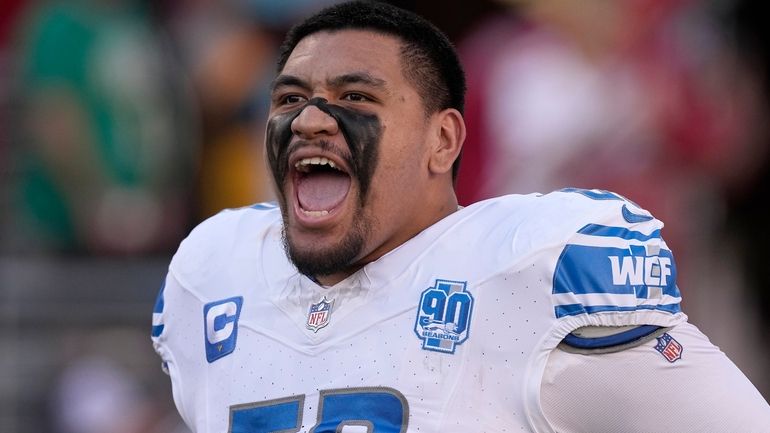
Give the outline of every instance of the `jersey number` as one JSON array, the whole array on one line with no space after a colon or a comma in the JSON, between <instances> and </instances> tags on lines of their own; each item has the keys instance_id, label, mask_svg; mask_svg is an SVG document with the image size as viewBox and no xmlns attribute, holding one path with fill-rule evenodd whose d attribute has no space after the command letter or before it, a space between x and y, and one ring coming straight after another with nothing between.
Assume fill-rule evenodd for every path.
<instances>
[{"instance_id":1,"label":"jersey number","mask_svg":"<svg viewBox=\"0 0 770 433\"><path fill-rule=\"evenodd\" d=\"M309 433L406 433L408 418L408 403L403 395L393 388L351 388L320 391L318 409L318 421ZM232 406L230 410L230 422L229 433L292 433L300 431L305 395L299 395L270 401Z\"/></svg>"}]
</instances>

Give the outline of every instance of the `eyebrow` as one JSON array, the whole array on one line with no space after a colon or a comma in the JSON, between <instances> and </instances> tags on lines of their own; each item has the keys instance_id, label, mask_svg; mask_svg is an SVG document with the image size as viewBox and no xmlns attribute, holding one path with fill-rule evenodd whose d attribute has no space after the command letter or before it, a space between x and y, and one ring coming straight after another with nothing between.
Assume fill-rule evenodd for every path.
<instances>
[{"instance_id":1,"label":"eyebrow","mask_svg":"<svg viewBox=\"0 0 770 433\"><path fill-rule=\"evenodd\" d=\"M287 86L296 86L309 91L311 90L310 84L306 81L301 79L298 77L290 75L280 75L273 80L270 87L271 91L275 91L277 88Z\"/></svg>"},{"instance_id":2,"label":"eyebrow","mask_svg":"<svg viewBox=\"0 0 770 433\"><path fill-rule=\"evenodd\" d=\"M353 73L345 74L328 79L327 84L329 87L336 88L349 84L361 84L380 89L386 89L386 82L382 79L375 77L368 73L364 72L355 72ZM270 87L272 91L285 86L295 86L308 91L312 90L310 85L307 81L292 75L280 75L272 82Z\"/></svg>"},{"instance_id":3,"label":"eyebrow","mask_svg":"<svg viewBox=\"0 0 770 433\"><path fill-rule=\"evenodd\" d=\"M364 72L356 72L354 73L346 74L329 79L326 83L331 87L341 87L347 84L362 84L381 89L386 88L386 82L382 79L375 77L368 73Z\"/></svg>"}]
</instances>

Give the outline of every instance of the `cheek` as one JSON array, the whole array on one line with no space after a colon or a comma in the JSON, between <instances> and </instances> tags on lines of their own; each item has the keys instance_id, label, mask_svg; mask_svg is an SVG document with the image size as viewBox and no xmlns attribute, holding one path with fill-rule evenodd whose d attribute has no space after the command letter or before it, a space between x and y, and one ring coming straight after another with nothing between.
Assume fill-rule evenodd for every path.
<instances>
[{"instance_id":1,"label":"cheek","mask_svg":"<svg viewBox=\"0 0 770 433\"><path fill-rule=\"evenodd\" d=\"M383 207L390 209L413 205L415 199L424 196L427 170L427 165L421 155L418 146L407 146L398 148L394 146L384 150L372 183L372 194L375 199L379 198L381 202L385 203Z\"/></svg>"},{"instance_id":2,"label":"cheek","mask_svg":"<svg viewBox=\"0 0 770 433\"><path fill-rule=\"evenodd\" d=\"M388 173L399 173L393 176L411 182L427 173L427 147L424 134L420 133L424 125L408 124L396 131L393 127L390 131L390 135L386 134L383 138L382 155L382 163L387 166Z\"/></svg>"}]
</instances>

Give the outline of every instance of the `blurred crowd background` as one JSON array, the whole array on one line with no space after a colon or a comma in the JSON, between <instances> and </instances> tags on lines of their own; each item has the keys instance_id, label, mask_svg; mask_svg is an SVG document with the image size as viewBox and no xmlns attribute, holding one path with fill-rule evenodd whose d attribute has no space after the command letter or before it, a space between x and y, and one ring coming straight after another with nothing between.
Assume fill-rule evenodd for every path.
<instances>
[{"instance_id":1,"label":"blurred crowd background","mask_svg":"<svg viewBox=\"0 0 770 433\"><path fill-rule=\"evenodd\" d=\"M333 0L78 0L60 1L2 0L0 14L0 431L12 433L184 433L171 399L170 386L149 341L152 305L175 247L196 223L220 210L273 199L262 157L263 133L277 45L290 25ZM663 233L677 260L685 313L746 372L766 398L770 398L770 209L769 205L770 85L768 32L759 0L418 0L391 2L427 17L447 32L461 53L468 75L467 121L469 130L458 187L462 204L506 193L546 192L566 186L613 190L635 201L667 223Z\"/></svg>"}]
</instances>

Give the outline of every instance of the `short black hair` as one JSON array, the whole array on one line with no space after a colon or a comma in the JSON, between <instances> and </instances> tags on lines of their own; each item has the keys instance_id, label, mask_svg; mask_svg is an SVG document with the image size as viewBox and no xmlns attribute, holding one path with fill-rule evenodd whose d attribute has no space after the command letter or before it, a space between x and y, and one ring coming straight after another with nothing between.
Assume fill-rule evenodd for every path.
<instances>
[{"instance_id":1,"label":"short black hair","mask_svg":"<svg viewBox=\"0 0 770 433\"><path fill-rule=\"evenodd\" d=\"M462 113L464 109L464 100L466 88L464 73L455 49L445 34L430 22L416 14L383 2L373 1L351 1L328 7L291 28L280 48L277 64L278 74L282 71L292 51L301 40L307 36L318 32L348 29L368 30L394 36L402 40L401 54L404 62L405 76L414 86L423 100L427 113L431 113L453 107Z\"/></svg>"},{"instance_id":2,"label":"short black hair","mask_svg":"<svg viewBox=\"0 0 770 433\"><path fill-rule=\"evenodd\" d=\"M455 48L446 35L432 23L414 13L383 2L375 1L351 1L330 6L311 16L290 29L279 49L276 72L281 73L292 51L302 39L314 33L347 29L369 30L380 33L394 36L402 40L401 53L405 77L416 89L422 100L427 114L453 107L463 114L465 100L466 84L465 75ZM460 156L453 165L452 174L455 180L459 170Z\"/></svg>"}]
</instances>

